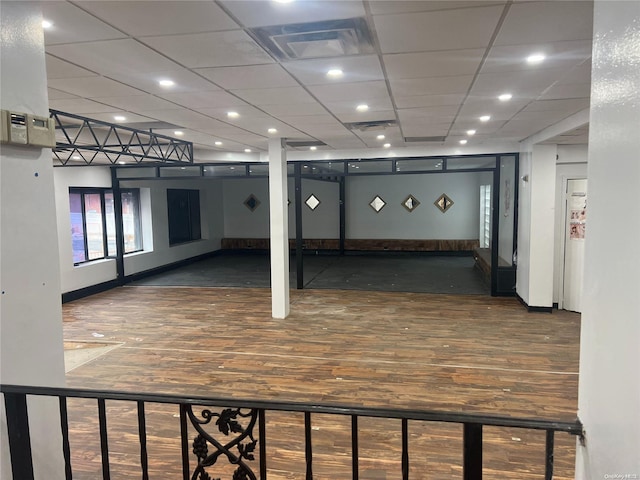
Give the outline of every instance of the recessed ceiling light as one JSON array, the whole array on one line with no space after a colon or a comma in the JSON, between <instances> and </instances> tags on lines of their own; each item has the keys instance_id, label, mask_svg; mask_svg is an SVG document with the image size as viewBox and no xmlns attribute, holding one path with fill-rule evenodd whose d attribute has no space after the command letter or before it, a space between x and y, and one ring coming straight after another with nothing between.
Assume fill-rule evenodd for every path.
<instances>
[{"instance_id":1,"label":"recessed ceiling light","mask_svg":"<svg viewBox=\"0 0 640 480\"><path fill-rule=\"evenodd\" d=\"M220 141L216 141L215 140L214 145L218 146L222 145L222 142Z\"/></svg>"},{"instance_id":2,"label":"recessed ceiling light","mask_svg":"<svg viewBox=\"0 0 640 480\"><path fill-rule=\"evenodd\" d=\"M158 81L159 85L163 87L170 87L175 85L175 82L171 80L167 79L163 79Z\"/></svg>"},{"instance_id":3,"label":"recessed ceiling light","mask_svg":"<svg viewBox=\"0 0 640 480\"><path fill-rule=\"evenodd\" d=\"M331 69L327 72L326 76L332 78L339 78L343 76L343 72L341 69L335 68L336 69Z\"/></svg>"},{"instance_id":4,"label":"recessed ceiling light","mask_svg":"<svg viewBox=\"0 0 640 480\"><path fill-rule=\"evenodd\" d=\"M274 2L279 3L285 4L287 3L291 3L294 1L292 0L273 0Z\"/></svg>"},{"instance_id":5,"label":"recessed ceiling light","mask_svg":"<svg viewBox=\"0 0 640 480\"><path fill-rule=\"evenodd\" d=\"M491 117L488 115L484 115L480 117L479 118L479 119L481 122L485 122L489 121Z\"/></svg>"},{"instance_id":6,"label":"recessed ceiling light","mask_svg":"<svg viewBox=\"0 0 640 480\"><path fill-rule=\"evenodd\" d=\"M501 101L507 101L511 99L512 98L512 94L508 93L505 93L500 95L499 94L498 99Z\"/></svg>"},{"instance_id":7,"label":"recessed ceiling light","mask_svg":"<svg viewBox=\"0 0 640 480\"><path fill-rule=\"evenodd\" d=\"M182 136L184 133L185 132L181 131L177 130L179 131L174 131L174 135L178 136Z\"/></svg>"},{"instance_id":8,"label":"recessed ceiling light","mask_svg":"<svg viewBox=\"0 0 640 480\"><path fill-rule=\"evenodd\" d=\"M360 112L364 112L368 110L369 108L370 107L366 104L361 104L356 107L356 110Z\"/></svg>"},{"instance_id":9,"label":"recessed ceiling light","mask_svg":"<svg viewBox=\"0 0 640 480\"><path fill-rule=\"evenodd\" d=\"M126 161L119 161L118 163L122 165L126 164Z\"/></svg>"},{"instance_id":10,"label":"recessed ceiling light","mask_svg":"<svg viewBox=\"0 0 640 480\"><path fill-rule=\"evenodd\" d=\"M42 26L44 29L48 29L52 27L53 25L52 21L44 20L42 22Z\"/></svg>"},{"instance_id":11,"label":"recessed ceiling light","mask_svg":"<svg viewBox=\"0 0 640 480\"><path fill-rule=\"evenodd\" d=\"M310 146L310 150L313 151L317 150L317 147L315 146Z\"/></svg>"},{"instance_id":12,"label":"recessed ceiling light","mask_svg":"<svg viewBox=\"0 0 640 480\"><path fill-rule=\"evenodd\" d=\"M375 137L379 140L381 140L385 139L385 135L384 134L380 134Z\"/></svg>"},{"instance_id":13,"label":"recessed ceiling light","mask_svg":"<svg viewBox=\"0 0 640 480\"><path fill-rule=\"evenodd\" d=\"M473 130L469 130L465 133L467 133L467 135L471 136L475 134L476 132L476 130L475 130L471 129Z\"/></svg>"},{"instance_id":14,"label":"recessed ceiling light","mask_svg":"<svg viewBox=\"0 0 640 480\"><path fill-rule=\"evenodd\" d=\"M391 144L390 143L386 143L382 146L385 148L387 148L391 147Z\"/></svg>"},{"instance_id":15,"label":"recessed ceiling light","mask_svg":"<svg viewBox=\"0 0 640 480\"><path fill-rule=\"evenodd\" d=\"M251 153L251 149L249 148L245 148L244 151L246 153Z\"/></svg>"},{"instance_id":16,"label":"recessed ceiling light","mask_svg":"<svg viewBox=\"0 0 640 480\"><path fill-rule=\"evenodd\" d=\"M74 160L80 160L81 158L80 156L76 155L75 155L71 158Z\"/></svg>"},{"instance_id":17,"label":"recessed ceiling light","mask_svg":"<svg viewBox=\"0 0 640 480\"><path fill-rule=\"evenodd\" d=\"M465 139L463 139L458 142L463 145L467 143L467 140Z\"/></svg>"},{"instance_id":18,"label":"recessed ceiling light","mask_svg":"<svg viewBox=\"0 0 640 480\"><path fill-rule=\"evenodd\" d=\"M126 117L120 115L116 115L115 117L114 115L114 120L119 121L125 121L126 119Z\"/></svg>"},{"instance_id":19,"label":"recessed ceiling light","mask_svg":"<svg viewBox=\"0 0 640 480\"><path fill-rule=\"evenodd\" d=\"M268 133L273 134L277 133L277 129L275 128L270 128L266 131L268 131Z\"/></svg>"},{"instance_id":20,"label":"recessed ceiling light","mask_svg":"<svg viewBox=\"0 0 640 480\"><path fill-rule=\"evenodd\" d=\"M227 112L227 114L228 118L235 118L239 117L239 116L238 112L232 111Z\"/></svg>"},{"instance_id":21,"label":"recessed ceiling light","mask_svg":"<svg viewBox=\"0 0 640 480\"><path fill-rule=\"evenodd\" d=\"M543 53L536 53L527 57L526 61L530 64L538 64L544 61L546 57Z\"/></svg>"}]
</instances>

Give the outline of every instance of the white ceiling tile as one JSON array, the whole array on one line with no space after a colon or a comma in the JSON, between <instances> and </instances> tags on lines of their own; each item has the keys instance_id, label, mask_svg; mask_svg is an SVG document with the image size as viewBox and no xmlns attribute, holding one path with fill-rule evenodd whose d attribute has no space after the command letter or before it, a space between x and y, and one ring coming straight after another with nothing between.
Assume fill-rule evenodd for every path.
<instances>
[{"instance_id":1,"label":"white ceiling tile","mask_svg":"<svg viewBox=\"0 0 640 480\"><path fill-rule=\"evenodd\" d=\"M295 115L278 117L280 120L297 128L304 129L310 126L324 126L341 127L341 124L332 115L326 114L321 115Z\"/></svg>"},{"instance_id":2,"label":"white ceiling tile","mask_svg":"<svg viewBox=\"0 0 640 480\"><path fill-rule=\"evenodd\" d=\"M589 84L591 81L591 73L592 65L590 60L588 60L577 66L563 74L556 85L577 84Z\"/></svg>"},{"instance_id":3,"label":"white ceiling tile","mask_svg":"<svg viewBox=\"0 0 640 480\"><path fill-rule=\"evenodd\" d=\"M237 121L241 120L242 117L263 116L266 114L255 107L246 105L245 105L231 107L239 114L239 117L235 119L228 118L227 113L231 108L212 108L200 107L195 109L208 116L219 119L231 125L235 125Z\"/></svg>"},{"instance_id":4,"label":"white ceiling tile","mask_svg":"<svg viewBox=\"0 0 640 480\"><path fill-rule=\"evenodd\" d=\"M439 106L435 107L426 107L402 109L398 109L398 114L401 120L408 120L415 119L419 121L437 119L443 119L453 118L458 110L458 106Z\"/></svg>"},{"instance_id":5,"label":"white ceiling tile","mask_svg":"<svg viewBox=\"0 0 640 480\"><path fill-rule=\"evenodd\" d=\"M387 84L383 81L373 81L371 82L364 82L343 84L310 86L309 89L321 102L335 102L348 101L353 102L354 106L378 98L388 98Z\"/></svg>"},{"instance_id":6,"label":"white ceiling tile","mask_svg":"<svg viewBox=\"0 0 640 480\"><path fill-rule=\"evenodd\" d=\"M371 111L363 112L354 112L354 111L342 113L337 113L336 115L341 122L349 123L356 122L369 122L380 121L395 120L395 116L394 112L391 108L390 110Z\"/></svg>"},{"instance_id":7,"label":"white ceiling tile","mask_svg":"<svg viewBox=\"0 0 640 480\"><path fill-rule=\"evenodd\" d=\"M152 95L140 95L138 96L114 97L107 97L99 99L102 103L130 111L135 112L146 112L156 110L181 109L182 107L165 100Z\"/></svg>"},{"instance_id":8,"label":"white ceiling tile","mask_svg":"<svg viewBox=\"0 0 640 480\"><path fill-rule=\"evenodd\" d=\"M293 104L289 104L269 105L261 106L261 109L269 114L280 118L286 116L313 116L327 113L327 111L321 104L317 103Z\"/></svg>"},{"instance_id":9,"label":"white ceiling tile","mask_svg":"<svg viewBox=\"0 0 640 480\"><path fill-rule=\"evenodd\" d=\"M344 149L361 148L367 145L360 139L349 132L348 136L333 137L324 141L330 146L335 149Z\"/></svg>"},{"instance_id":10,"label":"white ceiling tile","mask_svg":"<svg viewBox=\"0 0 640 480\"><path fill-rule=\"evenodd\" d=\"M68 2L54 1L44 1L39 3L42 8L43 18L52 22L54 26L44 31L45 45L51 45L63 43L83 42L110 39L125 38L126 34L122 33Z\"/></svg>"},{"instance_id":11,"label":"white ceiling tile","mask_svg":"<svg viewBox=\"0 0 640 480\"><path fill-rule=\"evenodd\" d=\"M349 83L367 81L384 80L384 76L381 68L379 58L375 55L360 55L354 56L335 58L328 58L292 61L281 64L304 85L315 85ZM330 78L325 74L332 69L339 69L343 71L342 77L338 78Z\"/></svg>"},{"instance_id":12,"label":"white ceiling tile","mask_svg":"<svg viewBox=\"0 0 640 480\"><path fill-rule=\"evenodd\" d=\"M83 8L113 26L137 37L143 36L181 34L237 29L237 24L217 5L213 2L197 1L157 1L152 4L148 1L129 1L119 2L116 9L113 1L82 1L77 3Z\"/></svg>"},{"instance_id":13,"label":"white ceiling tile","mask_svg":"<svg viewBox=\"0 0 640 480\"><path fill-rule=\"evenodd\" d=\"M364 17L365 13L364 7L361 1L351 1L311 0L301 2L283 3L268 1L257 1L223 0L221 4L237 18L245 27L281 25L299 23L317 22L326 20Z\"/></svg>"},{"instance_id":14,"label":"white ceiling tile","mask_svg":"<svg viewBox=\"0 0 640 480\"><path fill-rule=\"evenodd\" d=\"M207 131L207 129L212 129L220 127L228 127L223 123L218 121L200 113L185 109L171 109L169 110L153 110L142 113L151 118L159 120L163 120L170 123L187 128L191 128L196 130Z\"/></svg>"},{"instance_id":15,"label":"white ceiling tile","mask_svg":"<svg viewBox=\"0 0 640 480\"><path fill-rule=\"evenodd\" d=\"M423 95L465 94L466 94L473 80L474 76L455 76L451 77L444 77L422 78L408 79L390 80L392 94L394 98L399 97L405 97Z\"/></svg>"},{"instance_id":16,"label":"white ceiling tile","mask_svg":"<svg viewBox=\"0 0 640 480\"><path fill-rule=\"evenodd\" d=\"M495 45L508 45L535 44L541 41L550 42L573 40L586 40L592 38L593 26L593 1L549 1L547 2L537 2L517 3L512 5L496 39Z\"/></svg>"},{"instance_id":17,"label":"white ceiling tile","mask_svg":"<svg viewBox=\"0 0 640 480\"><path fill-rule=\"evenodd\" d=\"M144 123L153 120L148 117L128 112L123 112L119 110L112 109L112 112L96 113L92 113L90 117L93 119L98 120L105 122L124 125L134 128L136 123ZM125 116L126 120L122 122L118 122L113 117L119 115Z\"/></svg>"},{"instance_id":18,"label":"white ceiling tile","mask_svg":"<svg viewBox=\"0 0 640 480\"><path fill-rule=\"evenodd\" d=\"M197 110L216 108L228 108L242 106L247 106L246 102L226 92L221 91L200 91L184 93L171 93L159 94L160 97L185 107Z\"/></svg>"},{"instance_id":19,"label":"white ceiling tile","mask_svg":"<svg viewBox=\"0 0 640 480\"><path fill-rule=\"evenodd\" d=\"M52 79L48 81L48 85L53 88L76 95L88 98L97 98L115 96L125 96L142 95L145 93L130 87L104 77L99 77L87 77L63 79Z\"/></svg>"},{"instance_id":20,"label":"white ceiling tile","mask_svg":"<svg viewBox=\"0 0 640 480\"><path fill-rule=\"evenodd\" d=\"M403 133L405 137L418 137L439 136L443 136L447 135L450 127L450 123L431 123L427 124L412 124L408 126L403 126Z\"/></svg>"},{"instance_id":21,"label":"white ceiling tile","mask_svg":"<svg viewBox=\"0 0 640 480\"><path fill-rule=\"evenodd\" d=\"M85 114L120 111L121 110L109 105L106 105L82 98L73 98L71 99L49 99L49 107L53 109L62 111L67 113L80 114Z\"/></svg>"},{"instance_id":22,"label":"white ceiling tile","mask_svg":"<svg viewBox=\"0 0 640 480\"><path fill-rule=\"evenodd\" d=\"M562 99L569 98L585 98L590 96L591 90L591 83L581 83L579 84L556 84L546 91L538 98L541 100Z\"/></svg>"},{"instance_id":23,"label":"white ceiling tile","mask_svg":"<svg viewBox=\"0 0 640 480\"><path fill-rule=\"evenodd\" d=\"M59 78L67 78L80 77L95 76L97 74L86 69L77 66L48 54L46 56L46 65L47 77L48 79Z\"/></svg>"},{"instance_id":24,"label":"white ceiling tile","mask_svg":"<svg viewBox=\"0 0 640 480\"><path fill-rule=\"evenodd\" d=\"M234 67L200 68L194 70L226 90L239 89L266 88L271 88L293 86L299 85L280 65L274 64L266 64L264 65L258 65Z\"/></svg>"},{"instance_id":25,"label":"white ceiling tile","mask_svg":"<svg viewBox=\"0 0 640 480\"><path fill-rule=\"evenodd\" d=\"M181 67L145 46L132 39L121 39L104 41L51 46L47 48L48 52L70 62L81 65L93 71L107 75L114 73L135 74L141 72L150 72L172 70L176 70Z\"/></svg>"},{"instance_id":26,"label":"white ceiling tile","mask_svg":"<svg viewBox=\"0 0 640 480\"><path fill-rule=\"evenodd\" d=\"M511 93L515 96L531 98L535 98L560 78L563 72L562 70L548 69L540 69L535 71L502 73L483 73L478 75L471 91L472 95L495 95L496 98L499 94L507 92Z\"/></svg>"},{"instance_id":27,"label":"white ceiling tile","mask_svg":"<svg viewBox=\"0 0 640 480\"><path fill-rule=\"evenodd\" d=\"M445 106L457 106L461 104L465 97L465 94L447 94L443 95L428 95L408 96L396 97L394 98L396 106L401 109L405 108L422 107Z\"/></svg>"},{"instance_id":28,"label":"white ceiling tile","mask_svg":"<svg viewBox=\"0 0 640 480\"><path fill-rule=\"evenodd\" d=\"M467 49L442 52L425 52L383 55L383 61L386 68L387 74L390 79L399 79L464 75L474 75L478 69L484 53L485 49Z\"/></svg>"},{"instance_id":29,"label":"white ceiling tile","mask_svg":"<svg viewBox=\"0 0 640 480\"><path fill-rule=\"evenodd\" d=\"M427 11L446 10L463 8L493 5L504 5L507 0L499 0L495 1L489 0L485 0L481 1L477 0L442 0L438 1L432 0L428 1L402 0L380 0L370 2L371 13L375 15L424 12Z\"/></svg>"},{"instance_id":30,"label":"white ceiling tile","mask_svg":"<svg viewBox=\"0 0 640 480\"><path fill-rule=\"evenodd\" d=\"M48 97L49 101L54 100L56 100L78 98L76 95L73 95L66 92L63 92L59 90L51 88L48 88Z\"/></svg>"},{"instance_id":31,"label":"white ceiling tile","mask_svg":"<svg viewBox=\"0 0 640 480\"><path fill-rule=\"evenodd\" d=\"M571 99L539 100L531 103L524 108L522 112L542 112L555 111L564 112L568 114L572 114L589 107L590 102L590 98L573 98Z\"/></svg>"},{"instance_id":32,"label":"white ceiling tile","mask_svg":"<svg viewBox=\"0 0 640 480\"><path fill-rule=\"evenodd\" d=\"M233 66L274 63L274 60L243 31L218 32L184 35L145 37L144 42L156 50L166 55L181 64L191 68Z\"/></svg>"},{"instance_id":33,"label":"white ceiling tile","mask_svg":"<svg viewBox=\"0 0 640 480\"><path fill-rule=\"evenodd\" d=\"M382 53L392 53L481 48L487 46L502 14L503 6L481 7L439 11L378 16L373 17Z\"/></svg>"},{"instance_id":34,"label":"white ceiling tile","mask_svg":"<svg viewBox=\"0 0 640 480\"><path fill-rule=\"evenodd\" d=\"M157 72L141 71L133 73L121 73L123 72L110 73L108 76L113 79L152 94L182 93L200 91L212 91L221 90L219 87L186 69L181 69L163 72ZM160 86L159 81L165 79L172 80L175 84L169 88Z\"/></svg>"},{"instance_id":35,"label":"white ceiling tile","mask_svg":"<svg viewBox=\"0 0 640 480\"><path fill-rule=\"evenodd\" d=\"M330 112L336 115L341 115L348 114L356 116L365 116L366 114L384 111L391 111L392 113L391 118L394 118L393 111L393 106L390 99L387 97L385 98L377 98L368 102L369 109L365 112L358 112L355 107L357 106L351 101L333 102L325 102L324 104Z\"/></svg>"},{"instance_id":36,"label":"white ceiling tile","mask_svg":"<svg viewBox=\"0 0 640 480\"><path fill-rule=\"evenodd\" d=\"M544 43L502 46L494 46L490 51L482 68L482 73L489 73L519 71L534 71L542 69L569 69L583 62L591 56L591 41L573 41L550 43ZM534 53L543 53L546 57L543 63L535 65L528 64L525 58Z\"/></svg>"},{"instance_id":37,"label":"white ceiling tile","mask_svg":"<svg viewBox=\"0 0 640 480\"><path fill-rule=\"evenodd\" d=\"M316 103L315 99L301 87L297 86L292 87L278 88L246 89L247 90L233 90L233 93L243 99L250 104L259 105L296 104L303 104Z\"/></svg>"}]
</instances>

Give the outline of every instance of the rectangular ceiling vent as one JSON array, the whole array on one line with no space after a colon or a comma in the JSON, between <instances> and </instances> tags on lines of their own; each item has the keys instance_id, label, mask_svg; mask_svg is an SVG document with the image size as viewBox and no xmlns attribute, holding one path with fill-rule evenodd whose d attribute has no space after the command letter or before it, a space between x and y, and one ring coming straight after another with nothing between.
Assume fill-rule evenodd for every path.
<instances>
[{"instance_id":1,"label":"rectangular ceiling vent","mask_svg":"<svg viewBox=\"0 0 640 480\"><path fill-rule=\"evenodd\" d=\"M326 143L316 140L287 140L286 144L290 147L296 148L316 146L326 146Z\"/></svg>"},{"instance_id":2,"label":"rectangular ceiling vent","mask_svg":"<svg viewBox=\"0 0 640 480\"><path fill-rule=\"evenodd\" d=\"M370 32L366 22L363 18L350 18L317 22L261 27L251 29L255 39L268 51L281 60L290 60L335 57L341 56L374 53Z\"/></svg>"},{"instance_id":3,"label":"rectangular ceiling vent","mask_svg":"<svg viewBox=\"0 0 640 480\"><path fill-rule=\"evenodd\" d=\"M404 141L407 143L431 142L444 142L446 138L446 136L426 136L422 137L404 137Z\"/></svg>"},{"instance_id":4,"label":"rectangular ceiling vent","mask_svg":"<svg viewBox=\"0 0 640 480\"><path fill-rule=\"evenodd\" d=\"M390 127L396 126L396 120L379 120L377 121L370 121L358 122L344 123L344 126L351 130L359 130L364 132L369 131L373 131L384 130Z\"/></svg>"}]
</instances>

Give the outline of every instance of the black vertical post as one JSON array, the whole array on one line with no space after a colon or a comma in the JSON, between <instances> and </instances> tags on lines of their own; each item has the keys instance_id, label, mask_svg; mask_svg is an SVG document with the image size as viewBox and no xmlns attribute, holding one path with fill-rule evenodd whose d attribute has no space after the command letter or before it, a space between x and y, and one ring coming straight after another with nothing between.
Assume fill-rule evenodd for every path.
<instances>
[{"instance_id":1,"label":"black vertical post","mask_svg":"<svg viewBox=\"0 0 640 480\"><path fill-rule=\"evenodd\" d=\"M116 241L116 262L117 280L121 285L124 284L124 237L123 226L122 205L121 190L116 167L111 167L111 178L114 206L115 229Z\"/></svg>"},{"instance_id":2,"label":"black vertical post","mask_svg":"<svg viewBox=\"0 0 640 480\"><path fill-rule=\"evenodd\" d=\"M340 221L339 230L339 251L340 255L344 255L345 246L346 226L346 201L345 203L346 195L346 176L341 176L339 183L339 223Z\"/></svg>"},{"instance_id":3,"label":"black vertical post","mask_svg":"<svg viewBox=\"0 0 640 480\"><path fill-rule=\"evenodd\" d=\"M260 408L259 413L259 440L260 462L260 480L267 480L267 470L266 447L266 427L265 410Z\"/></svg>"},{"instance_id":4,"label":"black vertical post","mask_svg":"<svg viewBox=\"0 0 640 480\"><path fill-rule=\"evenodd\" d=\"M142 480L149 480L148 467L147 439L146 430L145 405L143 401L137 401L138 413L138 424L139 430L140 452L140 457L142 473Z\"/></svg>"},{"instance_id":5,"label":"black vertical post","mask_svg":"<svg viewBox=\"0 0 640 480\"><path fill-rule=\"evenodd\" d=\"M304 289L303 264L303 236L302 213L302 184L301 169L302 165L299 161L294 164L295 192L295 203L296 247L296 269L297 289Z\"/></svg>"},{"instance_id":6,"label":"black vertical post","mask_svg":"<svg viewBox=\"0 0 640 480\"><path fill-rule=\"evenodd\" d=\"M186 405L182 404L180 406L180 416L181 438L182 461L183 471L183 480L190 480L189 461L189 444L187 424Z\"/></svg>"},{"instance_id":7,"label":"black vertical post","mask_svg":"<svg viewBox=\"0 0 640 480\"><path fill-rule=\"evenodd\" d=\"M463 427L463 480L482 480L482 424L471 424L465 423Z\"/></svg>"},{"instance_id":8,"label":"black vertical post","mask_svg":"<svg viewBox=\"0 0 640 480\"><path fill-rule=\"evenodd\" d=\"M72 480L72 472L70 456L70 452L69 433L68 424L67 401L66 397L59 397L60 418L63 443L63 455L65 463L65 480Z\"/></svg>"},{"instance_id":9,"label":"black vertical post","mask_svg":"<svg viewBox=\"0 0 640 480\"><path fill-rule=\"evenodd\" d=\"M403 480L409 480L409 462L408 439L408 421L405 417L402 420L402 476Z\"/></svg>"},{"instance_id":10,"label":"black vertical post","mask_svg":"<svg viewBox=\"0 0 640 480\"><path fill-rule=\"evenodd\" d=\"M492 226L491 251L491 295L495 297L498 293L498 254L499 242L500 200L501 179L500 174L500 157L496 156L496 167L493 173L493 182L491 214Z\"/></svg>"},{"instance_id":11,"label":"black vertical post","mask_svg":"<svg viewBox=\"0 0 640 480\"><path fill-rule=\"evenodd\" d=\"M359 457L358 434L358 419L357 415L352 415L352 480L359 480Z\"/></svg>"},{"instance_id":12,"label":"black vertical post","mask_svg":"<svg viewBox=\"0 0 640 480\"><path fill-rule=\"evenodd\" d=\"M27 409L26 394L21 394L5 393L5 405L9 446L11 461L11 466L14 480L33 480L34 478L28 418Z\"/></svg>"},{"instance_id":13,"label":"black vertical post","mask_svg":"<svg viewBox=\"0 0 640 480\"><path fill-rule=\"evenodd\" d=\"M306 480L313 480L312 465L312 446L311 423L311 415L309 412L305 412L305 449L306 471Z\"/></svg>"},{"instance_id":14,"label":"black vertical post","mask_svg":"<svg viewBox=\"0 0 640 480\"><path fill-rule=\"evenodd\" d=\"M554 458L554 430L546 430L546 441L545 464L545 480L553 480Z\"/></svg>"},{"instance_id":15,"label":"black vertical post","mask_svg":"<svg viewBox=\"0 0 640 480\"><path fill-rule=\"evenodd\" d=\"M100 437L103 480L110 480L110 468L108 446L106 411L105 399L99 397L98 402L99 425Z\"/></svg>"}]
</instances>

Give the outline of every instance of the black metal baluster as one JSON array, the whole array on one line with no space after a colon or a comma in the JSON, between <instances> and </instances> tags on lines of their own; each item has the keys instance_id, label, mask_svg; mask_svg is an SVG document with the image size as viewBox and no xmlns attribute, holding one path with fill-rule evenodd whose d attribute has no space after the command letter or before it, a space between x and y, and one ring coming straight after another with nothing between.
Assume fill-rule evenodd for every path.
<instances>
[{"instance_id":1,"label":"black metal baluster","mask_svg":"<svg viewBox=\"0 0 640 480\"><path fill-rule=\"evenodd\" d=\"M545 480L553 480L554 454L554 430L546 430L546 452L545 457L546 461L545 466Z\"/></svg>"},{"instance_id":2,"label":"black metal baluster","mask_svg":"<svg viewBox=\"0 0 640 480\"><path fill-rule=\"evenodd\" d=\"M14 480L33 480L34 478L27 407L26 394L5 393L5 405L7 425L8 437L12 471Z\"/></svg>"},{"instance_id":3,"label":"black metal baluster","mask_svg":"<svg viewBox=\"0 0 640 480\"><path fill-rule=\"evenodd\" d=\"M402 418L402 476L403 480L408 480L409 476L409 463L408 440L408 422L406 418Z\"/></svg>"},{"instance_id":4,"label":"black metal baluster","mask_svg":"<svg viewBox=\"0 0 640 480\"><path fill-rule=\"evenodd\" d=\"M63 455L65 463L65 476L66 480L72 480L72 472L70 456L69 431L68 422L67 401L66 397L59 397L60 420L61 424L61 429L63 444Z\"/></svg>"},{"instance_id":5,"label":"black metal baluster","mask_svg":"<svg viewBox=\"0 0 640 480\"><path fill-rule=\"evenodd\" d=\"M312 442L311 429L311 415L309 412L305 412L305 449L306 471L306 480L313 480L312 467L312 447L311 440Z\"/></svg>"},{"instance_id":6,"label":"black metal baluster","mask_svg":"<svg viewBox=\"0 0 640 480\"><path fill-rule=\"evenodd\" d=\"M187 424L186 405L180 403L180 417L181 435L182 455L183 477L184 480L190 480L189 461L189 445Z\"/></svg>"},{"instance_id":7,"label":"black metal baluster","mask_svg":"<svg viewBox=\"0 0 640 480\"><path fill-rule=\"evenodd\" d=\"M464 423L463 432L463 480L482 480L482 424L476 424Z\"/></svg>"},{"instance_id":8,"label":"black metal baluster","mask_svg":"<svg viewBox=\"0 0 640 480\"><path fill-rule=\"evenodd\" d=\"M352 415L352 480L359 480L359 466L358 427L358 419L357 415Z\"/></svg>"},{"instance_id":9,"label":"black metal baluster","mask_svg":"<svg viewBox=\"0 0 640 480\"><path fill-rule=\"evenodd\" d=\"M138 425L139 429L140 451L140 457L142 472L142 480L149 480L148 469L148 463L147 442L146 429L145 406L143 401L137 401L138 413Z\"/></svg>"},{"instance_id":10,"label":"black metal baluster","mask_svg":"<svg viewBox=\"0 0 640 480\"><path fill-rule=\"evenodd\" d=\"M101 398L98 401L99 423L100 430L101 452L103 480L110 480L110 475L109 456L108 449L107 428L106 415L105 400Z\"/></svg>"},{"instance_id":11,"label":"black metal baluster","mask_svg":"<svg viewBox=\"0 0 640 480\"><path fill-rule=\"evenodd\" d=\"M266 448L266 427L265 410L261 408L258 413L259 415L259 431L260 465L260 480L267 480L267 471Z\"/></svg>"}]
</instances>

